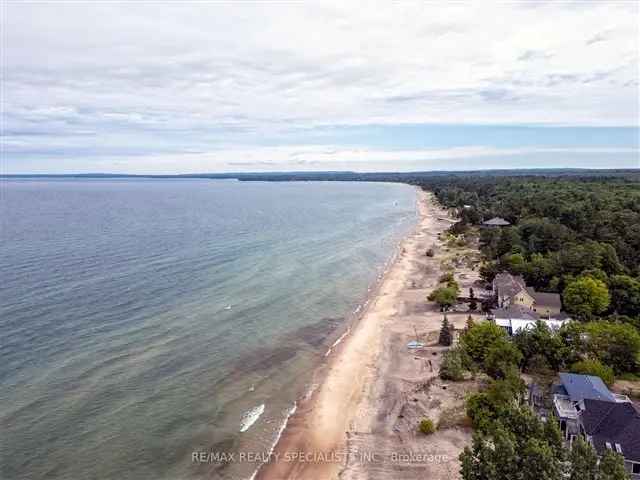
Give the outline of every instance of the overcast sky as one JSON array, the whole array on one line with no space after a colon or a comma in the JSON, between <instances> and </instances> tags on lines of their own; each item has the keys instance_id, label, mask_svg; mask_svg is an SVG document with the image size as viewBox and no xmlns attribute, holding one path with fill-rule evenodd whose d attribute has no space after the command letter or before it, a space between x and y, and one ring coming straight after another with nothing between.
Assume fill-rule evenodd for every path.
<instances>
[{"instance_id":1,"label":"overcast sky","mask_svg":"<svg viewBox=\"0 0 640 480\"><path fill-rule=\"evenodd\" d=\"M258 2L22 2L2 1L2 173L128 172L133 173L167 173L290 170L443 170L524 167L639 167L639 72L640 14L637 1L521 2L379 2L294 3Z\"/></svg>"}]
</instances>

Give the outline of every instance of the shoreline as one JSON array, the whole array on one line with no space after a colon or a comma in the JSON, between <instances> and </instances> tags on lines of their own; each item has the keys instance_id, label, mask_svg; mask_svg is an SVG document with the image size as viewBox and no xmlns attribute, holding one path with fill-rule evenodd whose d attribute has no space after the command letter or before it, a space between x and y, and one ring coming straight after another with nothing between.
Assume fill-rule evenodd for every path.
<instances>
[{"instance_id":1,"label":"shoreline","mask_svg":"<svg viewBox=\"0 0 640 480\"><path fill-rule=\"evenodd\" d=\"M338 478L349 464L349 437L359 430L366 429L367 418L363 418L362 409L375 416L381 401L371 398L375 384L386 376L386 366L379 361L387 355L388 346L383 340L391 320L397 313L405 299L417 263L426 257L423 242L429 239L433 240L453 222L441 218L448 215L435 204L433 195L416 186L416 202L418 217L415 225L397 245L396 251L387 264L379 280L371 290L358 316L347 323L347 327L325 354L327 361L313 373L312 389L295 405L295 412L288 417L281 433L272 450L271 460L261 465L251 478L278 480L290 478Z\"/></svg>"},{"instance_id":2,"label":"shoreline","mask_svg":"<svg viewBox=\"0 0 640 480\"><path fill-rule=\"evenodd\" d=\"M385 279L399 258L403 249L403 245L409 237L416 233L423 219L420 209L421 198L426 193L419 187L414 187L416 192L415 207L416 216L414 225L409 228L406 233L395 242L392 255L388 258L382 266L381 271L370 285L366 294L354 310L347 314L344 323L344 328L323 355L323 361L313 369L307 391L294 401L289 409L267 454L266 458L280 457L279 448L287 434L287 427L292 421L295 414L301 415L300 407L313 402L315 395L325 380L332 361L340 353L345 341L349 339L365 316L369 307L377 297ZM263 470L269 466L269 462L264 462L259 465L247 480L258 480L271 477L263 476Z\"/></svg>"}]
</instances>

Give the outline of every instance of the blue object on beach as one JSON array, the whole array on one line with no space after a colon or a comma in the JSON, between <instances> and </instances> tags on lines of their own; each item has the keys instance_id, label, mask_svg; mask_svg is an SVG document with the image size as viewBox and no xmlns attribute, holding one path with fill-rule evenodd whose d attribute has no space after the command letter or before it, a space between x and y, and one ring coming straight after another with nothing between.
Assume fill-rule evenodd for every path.
<instances>
[{"instance_id":1,"label":"blue object on beach","mask_svg":"<svg viewBox=\"0 0 640 480\"><path fill-rule=\"evenodd\" d=\"M424 347L424 343L413 340L414 341L410 341L407 345L407 347L411 349L420 348Z\"/></svg>"}]
</instances>

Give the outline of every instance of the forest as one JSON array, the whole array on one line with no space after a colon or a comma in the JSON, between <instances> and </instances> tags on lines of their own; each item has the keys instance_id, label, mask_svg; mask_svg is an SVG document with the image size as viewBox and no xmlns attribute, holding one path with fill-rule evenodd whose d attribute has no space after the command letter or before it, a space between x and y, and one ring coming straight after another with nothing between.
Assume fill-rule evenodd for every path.
<instances>
[{"instance_id":1,"label":"forest","mask_svg":"<svg viewBox=\"0 0 640 480\"><path fill-rule=\"evenodd\" d=\"M424 182L423 186L433 191L442 204L459 212L462 221L454 228L460 234L468 228L494 217L505 218L511 225L506 227L480 229L481 248L486 260L481 272L484 279L490 282L497 272L504 270L523 276L528 284L540 291L561 292L564 309L583 321L610 317L640 327L640 182L637 178L611 177L560 177L525 176L492 178L476 177L437 179Z\"/></svg>"}]
</instances>

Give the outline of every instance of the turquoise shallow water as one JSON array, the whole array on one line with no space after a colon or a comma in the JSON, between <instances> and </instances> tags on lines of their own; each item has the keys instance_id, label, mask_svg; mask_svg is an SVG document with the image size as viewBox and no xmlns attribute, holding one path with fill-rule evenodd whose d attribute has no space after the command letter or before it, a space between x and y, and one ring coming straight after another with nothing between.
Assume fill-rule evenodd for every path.
<instances>
[{"instance_id":1,"label":"turquoise shallow water","mask_svg":"<svg viewBox=\"0 0 640 480\"><path fill-rule=\"evenodd\" d=\"M200 449L268 451L294 401L308 389L312 371L344 327L344 319L355 310L393 252L394 246L415 222L415 191L407 185L364 183L266 183L196 180L4 180L0 187L0 419L3 439L0 443L0 477L8 479L104 479L247 478L256 465L234 464L221 468L192 466L190 452ZM243 414L264 404L264 411L245 432L240 432Z\"/></svg>"}]
</instances>

